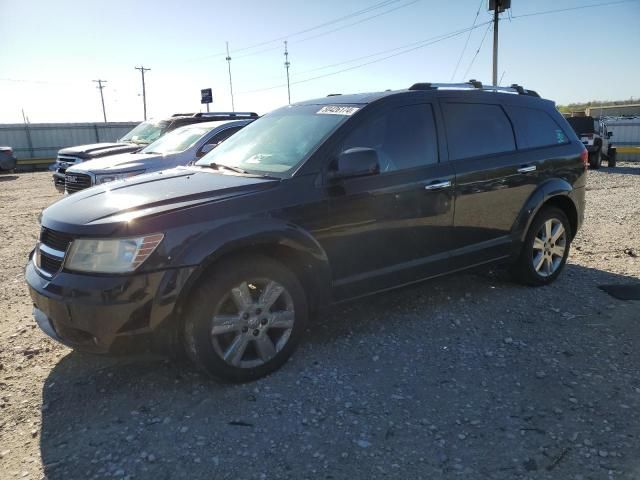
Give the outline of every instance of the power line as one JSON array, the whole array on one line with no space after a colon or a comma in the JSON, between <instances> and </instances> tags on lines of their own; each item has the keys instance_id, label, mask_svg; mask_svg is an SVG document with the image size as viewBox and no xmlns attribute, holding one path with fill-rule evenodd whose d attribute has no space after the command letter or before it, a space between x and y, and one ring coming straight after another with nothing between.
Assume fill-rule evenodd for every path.
<instances>
[{"instance_id":1,"label":"power line","mask_svg":"<svg viewBox=\"0 0 640 480\"><path fill-rule=\"evenodd\" d=\"M453 73L451 77L451 81L453 81L465 52L469 42L473 30L469 30L468 36L467 37L463 48L457 62ZM476 23L480 13L482 7L486 0L481 0L473 22L471 27L474 27Z\"/></svg>"},{"instance_id":2,"label":"power line","mask_svg":"<svg viewBox=\"0 0 640 480\"><path fill-rule=\"evenodd\" d=\"M385 0L383 1L352 13L317 25L297 32L282 36L273 39L237 49L236 52L244 51L272 43L282 41L286 39L304 34L348 19L357 16L379 9L402 0Z\"/></svg>"},{"instance_id":3,"label":"power line","mask_svg":"<svg viewBox=\"0 0 640 480\"><path fill-rule=\"evenodd\" d=\"M94 80L92 81L99 84L96 88L98 88L100 92L103 114L104 119L104 123L107 123L106 111L105 106L103 93L103 89L106 87L102 84L107 82L106 80L98 79L99 80Z\"/></svg>"},{"instance_id":4,"label":"power line","mask_svg":"<svg viewBox=\"0 0 640 480\"><path fill-rule=\"evenodd\" d=\"M468 74L478 55L482 47L486 37L493 24L493 20L489 22L487 22L488 26L481 40L480 44L473 57L463 76L463 80L466 79Z\"/></svg>"},{"instance_id":5,"label":"power line","mask_svg":"<svg viewBox=\"0 0 640 480\"><path fill-rule=\"evenodd\" d=\"M297 44L318 38L368 21L372 20L381 16L386 15L400 9L401 9L412 5L422 0L413 0L409 2L384 11L348 24L342 25L336 28L329 30L307 37L297 40L296 43ZM253 52L246 53L236 57L236 59L261 54L281 48L279 46L275 46Z\"/></svg>"},{"instance_id":6,"label":"power line","mask_svg":"<svg viewBox=\"0 0 640 480\"><path fill-rule=\"evenodd\" d=\"M405 8L419 2L421 0L413 0L406 3L376 14L342 26L308 37L306 37L296 41L296 43L300 43L320 37L349 27L363 23L387 14L391 13L400 9Z\"/></svg>"},{"instance_id":7,"label":"power line","mask_svg":"<svg viewBox=\"0 0 640 480\"><path fill-rule=\"evenodd\" d=\"M142 86L143 107L144 119L146 122L147 118L147 113L146 94L145 73L145 71L150 71L150 69L143 66L139 66L141 67L133 67L141 72Z\"/></svg>"},{"instance_id":8,"label":"power line","mask_svg":"<svg viewBox=\"0 0 640 480\"><path fill-rule=\"evenodd\" d=\"M511 18L514 19L526 17L542 15L561 12L590 8L603 6L607 6L619 4L632 2L636 2L638 0L619 0L615 1L595 4L583 5L579 6L545 11L528 13L519 15L512 15Z\"/></svg>"},{"instance_id":9,"label":"power line","mask_svg":"<svg viewBox=\"0 0 640 480\"><path fill-rule=\"evenodd\" d=\"M345 20L371 12L404 0L385 0L370 6L352 13L305 29L300 31L257 43L234 50L234 53L242 52L270 44L287 40L291 37L295 37ZM274 50L279 49L279 46L275 46L238 56L235 58L241 58ZM221 52L215 54L199 57L189 61L195 61L224 56L225 54Z\"/></svg>"},{"instance_id":10,"label":"power line","mask_svg":"<svg viewBox=\"0 0 640 480\"><path fill-rule=\"evenodd\" d=\"M491 23L490 21L479 24L474 27L451 32L410 44L394 49L397 50L404 48L404 50L370 61L329 73L291 82L292 85L304 83L326 77L363 67L420 49L462 34L467 32L471 29L476 29ZM252 93L281 88L287 85L277 85L269 87L241 92L242 93ZM384 52L378 52L378 56Z\"/></svg>"}]
</instances>

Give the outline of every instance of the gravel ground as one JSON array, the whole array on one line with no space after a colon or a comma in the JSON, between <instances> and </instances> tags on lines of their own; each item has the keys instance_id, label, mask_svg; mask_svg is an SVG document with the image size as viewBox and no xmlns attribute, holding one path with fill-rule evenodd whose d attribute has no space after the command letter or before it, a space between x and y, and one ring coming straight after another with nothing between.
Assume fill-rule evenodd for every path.
<instances>
[{"instance_id":1,"label":"gravel ground","mask_svg":"<svg viewBox=\"0 0 640 480\"><path fill-rule=\"evenodd\" d=\"M640 302L618 301L598 289L598 285L637 282L640 276L640 165L621 164L619 168L590 172L586 223L575 242L567 269L554 285L534 290L509 283L503 273L462 274L334 308L310 327L308 338L291 360L277 374L248 385L220 385L182 365L151 357L109 358L78 354L50 340L35 327L23 274L26 257L36 240L38 212L58 198L47 172L0 176L1 217L0 330L0 478L272 479L423 478L640 479Z\"/></svg>"}]
</instances>

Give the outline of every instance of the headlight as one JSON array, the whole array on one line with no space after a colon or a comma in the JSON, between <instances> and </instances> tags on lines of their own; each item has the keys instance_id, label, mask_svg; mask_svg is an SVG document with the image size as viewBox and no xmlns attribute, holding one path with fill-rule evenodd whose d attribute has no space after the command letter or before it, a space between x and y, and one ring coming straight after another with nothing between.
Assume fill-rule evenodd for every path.
<instances>
[{"instance_id":1,"label":"headlight","mask_svg":"<svg viewBox=\"0 0 640 480\"><path fill-rule=\"evenodd\" d=\"M112 174L100 174L96 175L96 185L114 181L122 179L141 174L145 172L145 170L132 171L132 172Z\"/></svg>"},{"instance_id":2,"label":"headlight","mask_svg":"<svg viewBox=\"0 0 640 480\"><path fill-rule=\"evenodd\" d=\"M121 273L132 272L150 256L163 239L164 234L155 234L142 237L114 239L78 239L73 241L70 248L64 265L66 269L83 272L114 273Z\"/></svg>"}]
</instances>

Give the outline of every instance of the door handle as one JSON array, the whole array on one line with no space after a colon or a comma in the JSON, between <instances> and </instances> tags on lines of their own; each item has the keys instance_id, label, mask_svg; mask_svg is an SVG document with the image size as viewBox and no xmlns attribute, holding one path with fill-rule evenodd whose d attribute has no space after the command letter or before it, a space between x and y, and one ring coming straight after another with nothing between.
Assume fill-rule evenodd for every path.
<instances>
[{"instance_id":1,"label":"door handle","mask_svg":"<svg viewBox=\"0 0 640 480\"><path fill-rule=\"evenodd\" d=\"M448 181L437 181L424 186L425 190L437 190L450 187L452 182Z\"/></svg>"},{"instance_id":2,"label":"door handle","mask_svg":"<svg viewBox=\"0 0 640 480\"><path fill-rule=\"evenodd\" d=\"M532 172L537 170L537 167L534 165L530 165L532 166L524 166L518 169L517 172L522 174Z\"/></svg>"}]
</instances>

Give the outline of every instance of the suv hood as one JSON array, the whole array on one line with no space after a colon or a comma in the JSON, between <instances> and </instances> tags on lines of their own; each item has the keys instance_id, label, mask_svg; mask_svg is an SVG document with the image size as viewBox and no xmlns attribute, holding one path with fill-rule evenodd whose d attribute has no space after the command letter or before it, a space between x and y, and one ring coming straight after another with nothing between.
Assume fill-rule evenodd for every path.
<instances>
[{"instance_id":1,"label":"suv hood","mask_svg":"<svg viewBox=\"0 0 640 480\"><path fill-rule=\"evenodd\" d=\"M162 158L162 155L155 154L127 153L112 155L107 157L95 159L75 165L67 169L67 173L98 173L105 172L112 173L116 171L125 173L131 171L140 170L146 168L148 162Z\"/></svg>"},{"instance_id":2,"label":"suv hood","mask_svg":"<svg viewBox=\"0 0 640 480\"><path fill-rule=\"evenodd\" d=\"M99 143L95 144L92 144L70 147L59 150L58 154L71 156L87 160L120 153L131 152L137 151L145 146L131 143Z\"/></svg>"},{"instance_id":3,"label":"suv hood","mask_svg":"<svg viewBox=\"0 0 640 480\"><path fill-rule=\"evenodd\" d=\"M259 177L219 173L213 170L196 167L179 167L155 173L145 174L83 190L60 200L43 211L41 222L43 226L59 231L78 234L97 235L108 235L124 225L128 227L129 234L139 226L142 220L172 211L185 209L259 192L276 186L281 181Z\"/></svg>"}]
</instances>

